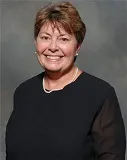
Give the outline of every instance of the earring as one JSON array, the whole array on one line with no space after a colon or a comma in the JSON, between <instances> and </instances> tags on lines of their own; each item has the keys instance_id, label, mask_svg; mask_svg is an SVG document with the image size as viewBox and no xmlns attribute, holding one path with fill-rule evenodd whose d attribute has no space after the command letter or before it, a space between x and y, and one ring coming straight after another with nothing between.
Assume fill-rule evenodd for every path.
<instances>
[{"instance_id":1,"label":"earring","mask_svg":"<svg viewBox=\"0 0 127 160\"><path fill-rule=\"evenodd\" d=\"M74 63L76 61L78 54L77 52L74 58Z\"/></svg>"},{"instance_id":2,"label":"earring","mask_svg":"<svg viewBox=\"0 0 127 160\"><path fill-rule=\"evenodd\" d=\"M37 54L36 50L35 53L36 54Z\"/></svg>"}]
</instances>

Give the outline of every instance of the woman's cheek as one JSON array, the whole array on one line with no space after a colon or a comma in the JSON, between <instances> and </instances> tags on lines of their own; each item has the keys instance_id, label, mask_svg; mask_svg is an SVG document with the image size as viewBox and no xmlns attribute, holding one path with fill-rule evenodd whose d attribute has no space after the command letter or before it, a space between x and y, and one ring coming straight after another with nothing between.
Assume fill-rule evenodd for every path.
<instances>
[{"instance_id":1,"label":"woman's cheek","mask_svg":"<svg viewBox=\"0 0 127 160\"><path fill-rule=\"evenodd\" d=\"M38 49L36 50L40 53L44 53L43 52L48 49L49 44L44 42L39 44L38 44L36 48Z\"/></svg>"},{"instance_id":2,"label":"woman's cheek","mask_svg":"<svg viewBox=\"0 0 127 160\"><path fill-rule=\"evenodd\" d=\"M42 45L37 45L36 48L37 52L41 54L43 52L44 48Z\"/></svg>"}]
</instances>

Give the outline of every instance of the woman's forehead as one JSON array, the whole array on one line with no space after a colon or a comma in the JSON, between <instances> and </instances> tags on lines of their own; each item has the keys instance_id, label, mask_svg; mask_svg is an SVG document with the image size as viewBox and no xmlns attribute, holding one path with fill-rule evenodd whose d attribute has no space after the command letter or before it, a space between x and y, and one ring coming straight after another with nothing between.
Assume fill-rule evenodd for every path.
<instances>
[{"instance_id":1,"label":"woman's forehead","mask_svg":"<svg viewBox=\"0 0 127 160\"><path fill-rule=\"evenodd\" d=\"M40 32L48 31L49 32L55 32L56 31L63 34L71 34L67 32L64 28L64 26L61 26L63 25L58 22L53 23L51 22L47 22L41 27Z\"/></svg>"}]
</instances>

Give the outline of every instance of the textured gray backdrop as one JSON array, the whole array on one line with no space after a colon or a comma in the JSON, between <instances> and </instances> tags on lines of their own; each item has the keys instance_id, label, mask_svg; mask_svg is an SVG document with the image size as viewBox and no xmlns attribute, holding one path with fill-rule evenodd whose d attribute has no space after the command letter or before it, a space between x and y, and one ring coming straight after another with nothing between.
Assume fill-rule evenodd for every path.
<instances>
[{"instance_id":1,"label":"textured gray backdrop","mask_svg":"<svg viewBox=\"0 0 127 160\"><path fill-rule=\"evenodd\" d=\"M127 128L127 1L125 0L83 0L70 0L77 8L83 20L86 24L87 28L87 34L81 49L79 55L77 62L76 62L79 67L84 70L109 82L110 84L114 86L119 100L126 128ZM35 49L33 35L33 27L35 15L36 11L42 6L47 3L43 0L37 1L26 0L28 1L18 0L5 0L0 2L2 11L1 12L2 17L1 22L1 37L2 67L2 74L1 78L2 82L2 96L1 111L2 115L1 119L2 121L0 130L1 134L1 155L0 159L5 160L5 146L4 142L5 134L5 127L12 110L13 106L13 94L15 89L20 83L29 78L41 72L42 70L41 66L38 63L36 57L34 53ZM56 3L56 0L52 1Z\"/></svg>"}]
</instances>

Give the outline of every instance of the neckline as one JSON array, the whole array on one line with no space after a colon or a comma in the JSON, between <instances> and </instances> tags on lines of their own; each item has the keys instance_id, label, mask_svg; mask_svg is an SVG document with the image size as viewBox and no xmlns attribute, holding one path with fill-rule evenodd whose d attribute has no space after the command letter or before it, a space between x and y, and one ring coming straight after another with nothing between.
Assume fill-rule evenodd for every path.
<instances>
[{"instance_id":1,"label":"neckline","mask_svg":"<svg viewBox=\"0 0 127 160\"><path fill-rule=\"evenodd\" d=\"M45 93L49 94L50 93L54 91L58 91L64 89L65 86L75 81L78 77L76 78L77 75L79 70L78 67L76 67L76 71L72 79L69 83L65 85L64 87L58 89L52 89L52 90L49 90L45 88L44 74L42 79L42 86ZM76 78L76 79L75 78Z\"/></svg>"},{"instance_id":2,"label":"neckline","mask_svg":"<svg viewBox=\"0 0 127 160\"><path fill-rule=\"evenodd\" d=\"M63 87L63 88L51 91L50 94L47 94L44 90L42 84L43 86L42 81L42 80L44 76L45 72L46 71L42 72L41 81L41 91L42 89L44 93L48 95L52 94L53 93L58 93L63 91L67 88L75 84L81 79L85 72L83 70L78 77L77 76L76 80L70 83Z\"/></svg>"}]
</instances>

